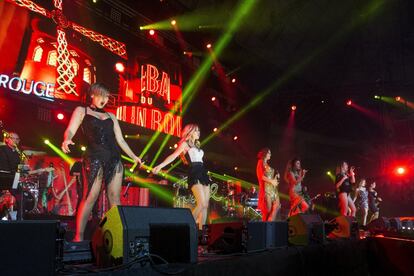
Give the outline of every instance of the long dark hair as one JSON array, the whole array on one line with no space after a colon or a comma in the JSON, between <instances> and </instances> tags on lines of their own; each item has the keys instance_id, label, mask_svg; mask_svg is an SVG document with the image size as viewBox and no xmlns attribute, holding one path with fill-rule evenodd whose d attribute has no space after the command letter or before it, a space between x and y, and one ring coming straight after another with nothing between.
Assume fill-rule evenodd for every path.
<instances>
[{"instance_id":1,"label":"long dark hair","mask_svg":"<svg viewBox=\"0 0 414 276\"><path fill-rule=\"evenodd\" d=\"M296 157L288 161L286 167L285 171L284 176L285 181L289 183L288 176L289 173L294 171L293 170L294 166L297 161L300 161L300 158Z\"/></svg>"}]
</instances>

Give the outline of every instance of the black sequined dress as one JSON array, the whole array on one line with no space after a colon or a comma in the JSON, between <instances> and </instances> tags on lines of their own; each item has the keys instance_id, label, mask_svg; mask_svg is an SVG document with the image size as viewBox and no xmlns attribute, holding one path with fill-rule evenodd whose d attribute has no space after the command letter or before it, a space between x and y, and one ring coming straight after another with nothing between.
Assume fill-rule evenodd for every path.
<instances>
[{"instance_id":1,"label":"black sequined dress","mask_svg":"<svg viewBox=\"0 0 414 276\"><path fill-rule=\"evenodd\" d=\"M88 187L88 192L89 192L98 174L102 174L102 178L106 186L108 186L115 174L123 171L123 167L121 161L120 151L117 144L114 131L114 123L110 116L103 120L96 117L88 113L85 107L85 115L81 125L81 127L87 141L87 149L83 157L84 173L85 180L87 181Z\"/></svg>"}]
</instances>

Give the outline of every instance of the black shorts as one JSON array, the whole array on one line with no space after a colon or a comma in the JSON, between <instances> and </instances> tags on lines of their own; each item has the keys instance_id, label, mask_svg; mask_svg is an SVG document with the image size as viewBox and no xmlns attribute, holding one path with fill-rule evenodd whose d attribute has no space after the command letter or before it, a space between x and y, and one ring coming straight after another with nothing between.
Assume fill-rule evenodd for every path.
<instances>
[{"instance_id":1,"label":"black shorts","mask_svg":"<svg viewBox=\"0 0 414 276\"><path fill-rule=\"evenodd\" d=\"M188 180L187 178L188 187L191 189L192 186L196 184L201 184L207 186L211 183L210 177L208 176L207 171L204 166L203 162L192 162L189 169L188 174Z\"/></svg>"}]
</instances>

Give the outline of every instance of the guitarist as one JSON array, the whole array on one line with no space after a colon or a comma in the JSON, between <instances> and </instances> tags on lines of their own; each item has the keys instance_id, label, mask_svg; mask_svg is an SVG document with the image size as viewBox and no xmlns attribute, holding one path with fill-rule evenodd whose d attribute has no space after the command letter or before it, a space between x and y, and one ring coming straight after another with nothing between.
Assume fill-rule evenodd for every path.
<instances>
[{"instance_id":1,"label":"guitarist","mask_svg":"<svg viewBox=\"0 0 414 276\"><path fill-rule=\"evenodd\" d=\"M302 186L302 193L304 201L308 204L309 208L308 212L309 211L313 211L314 210L314 206L313 201L320 197L321 195L322 194L318 194L312 198L310 196L308 192L308 187L306 186Z\"/></svg>"}]
</instances>

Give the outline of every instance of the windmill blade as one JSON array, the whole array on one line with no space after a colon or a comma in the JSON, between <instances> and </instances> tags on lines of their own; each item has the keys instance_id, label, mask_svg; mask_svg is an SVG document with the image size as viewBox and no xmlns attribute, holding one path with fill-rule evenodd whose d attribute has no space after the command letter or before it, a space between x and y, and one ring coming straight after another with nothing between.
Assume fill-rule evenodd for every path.
<instances>
[{"instance_id":1,"label":"windmill blade","mask_svg":"<svg viewBox=\"0 0 414 276\"><path fill-rule=\"evenodd\" d=\"M127 59L127 55L126 48L125 44L108 37L91 30L85 28L72 22L71 27L76 31L80 33L91 40L98 43L105 48L117 55L126 60Z\"/></svg>"},{"instance_id":2,"label":"windmill blade","mask_svg":"<svg viewBox=\"0 0 414 276\"><path fill-rule=\"evenodd\" d=\"M70 54L68 50L68 44L66 38L66 34L63 29L59 28L57 30L57 38L58 46L57 50L58 54L57 59L57 75L56 79L57 87L57 93L62 92L66 94L73 94L79 96L76 91L76 85L74 81L75 75L72 64L70 58Z\"/></svg>"},{"instance_id":3,"label":"windmill blade","mask_svg":"<svg viewBox=\"0 0 414 276\"><path fill-rule=\"evenodd\" d=\"M25 0L5 0L8 2L28 9L34 12L36 12L43 15L47 17L50 17L50 12L42 7L31 1Z\"/></svg>"}]
</instances>

